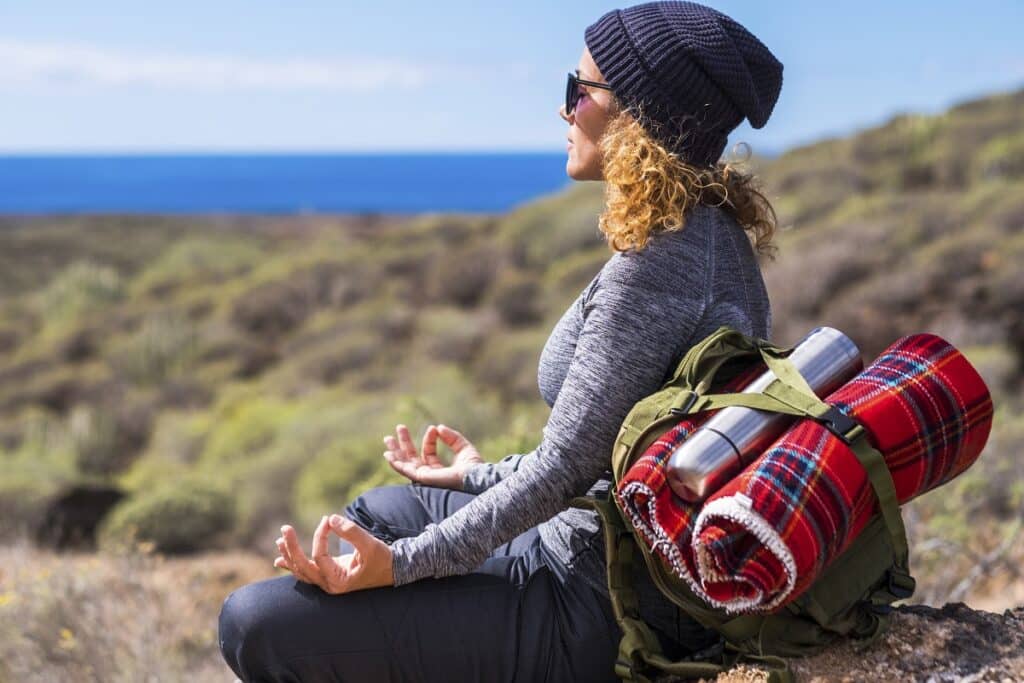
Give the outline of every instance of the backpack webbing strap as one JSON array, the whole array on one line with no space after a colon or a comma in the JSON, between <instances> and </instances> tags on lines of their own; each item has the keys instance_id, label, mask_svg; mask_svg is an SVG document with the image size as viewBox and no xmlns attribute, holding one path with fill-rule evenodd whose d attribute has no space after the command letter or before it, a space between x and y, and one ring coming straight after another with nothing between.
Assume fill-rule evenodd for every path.
<instances>
[{"instance_id":1,"label":"backpack webbing strap","mask_svg":"<svg viewBox=\"0 0 1024 683\"><path fill-rule=\"evenodd\" d=\"M606 564L609 593L614 614L623 633L615 666L616 673L622 680L640 683L653 683L648 675L653 671L671 674L688 678L715 676L741 662L748 662L768 667L769 683L792 683L794 679L784 658L768 655L756 655L740 651L726 644L722 654L722 662L685 660L673 661L666 657L655 634L640 616L638 599L632 584L632 577L636 546L632 530L627 527L612 500L577 497L569 503L574 507L595 510L601 518L606 550Z\"/></svg>"}]
</instances>

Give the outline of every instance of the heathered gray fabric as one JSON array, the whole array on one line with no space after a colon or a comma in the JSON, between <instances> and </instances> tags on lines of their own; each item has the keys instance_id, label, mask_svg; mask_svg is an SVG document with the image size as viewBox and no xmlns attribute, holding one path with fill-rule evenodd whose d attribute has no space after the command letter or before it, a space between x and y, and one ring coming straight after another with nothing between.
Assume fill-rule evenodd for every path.
<instances>
[{"instance_id":1,"label":"heathered gray fabric","mask_svg":"<svg viewBox=\"0 0 1024 683\"><path fill-rule=\"evenodd\" d=\"M596 513L566 507L572 496L603 494L610 485L610 453L622 421L637 401L661 388L689 347L725 323L746 333L769 339L771 315L767 292L750 241L740 226L719 208L699 206L692 209L682 232L656 234L645 250L612 254L600 271L559 320L544 346L538 370L539 389L552 410L540 444L528 454L511 454L498 463L477 465L465 476L464 489L480 495L441 524L429 525L419 536L399 539L392 544L394 580L397 586L426 577L440 577L471 572L497 547L537 524L546 553L563 569L562 576L585 581L606 593L603 545ZM649 583L640 587L642 612L658 612L653 621L668 624L677 616Z\"/></svg>"}]
</instances>

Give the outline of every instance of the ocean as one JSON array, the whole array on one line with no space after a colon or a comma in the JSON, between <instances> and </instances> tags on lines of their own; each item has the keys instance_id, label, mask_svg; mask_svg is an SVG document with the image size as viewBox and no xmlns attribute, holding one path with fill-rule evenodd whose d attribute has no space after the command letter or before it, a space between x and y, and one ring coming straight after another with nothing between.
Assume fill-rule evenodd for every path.
<instances>
[{"instance_id":1,"label":"ocean","mask_svg":"<svg viewBox=\"0 0 1024 683\"><path fill-rule=\"evenodd\" d=\"M288 214L373 212L407 214L434 211L502 213L517 205L562 189L573 182L565 173L566 154L562 153L457 153L154 155L20 155L0 156L0 214L107 213L213 213Z\"/></svg>"}]
</instances>

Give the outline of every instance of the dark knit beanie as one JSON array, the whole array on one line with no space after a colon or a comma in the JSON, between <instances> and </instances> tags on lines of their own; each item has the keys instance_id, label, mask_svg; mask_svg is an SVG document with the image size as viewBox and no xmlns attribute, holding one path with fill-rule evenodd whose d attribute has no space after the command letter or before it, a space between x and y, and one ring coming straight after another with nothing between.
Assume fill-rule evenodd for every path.
<instances>
[{"instance_id":1,"label":"dark knit beanie","mask_svg":"<svg viewBox=\"0 0 1024 683\"><path fill-rule=\"evenodd\" d=\"M610 11L585 29L585 42L597 66L617 98L657 140L688 163L703 167L713 166L723 154L730 133L746 117L754 128L764 127L781 91L783 66L759 40L736 21L716 10L694 2L660 1Z\"/></svg>"}]
</instances>

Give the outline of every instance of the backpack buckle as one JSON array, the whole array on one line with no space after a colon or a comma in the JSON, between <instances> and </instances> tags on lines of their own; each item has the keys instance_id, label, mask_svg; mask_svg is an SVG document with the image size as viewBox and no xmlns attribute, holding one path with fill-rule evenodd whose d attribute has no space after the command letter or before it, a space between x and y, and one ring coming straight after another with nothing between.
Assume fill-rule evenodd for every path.
<instances>
[{"instance_id":1,"label":"backpack buckle","mask_svg":"<svg viewBox=\"0 0 1024 683\"><path fill-rule=\"evenodd\" d=\"M891 568L887 571L887 590L898 599L903 599L912 596L916 585L916 583L913 578L905 574L893 571Z\"/></svg>"},{"instance_id":2,"label":"backpack buckle","mask_svg":"<svg viewBox=\"0 0 1024 683\"><path fill-rule=\"evenodd\" d=\"M828 429L845 443L850 446L852 441L847 435L860 424L834 406L829 404L829 410L822 415L816 418L820 422Z\"/></svg>"},{"instance_id":3,"label":"backpack buckle","mask_svg":"<svg viewBox=\"0 0 1024 683\"><path fill-rule=\"evenodd\" d=\"M685 416L689 414L690 409L699 397L699 394L695 391L691 390L683 405L680 408L672 407L669 412L675 415L681 416Z\"/></svg>"},{"instance_id":4,"label":"backpack buckle","mask_svg":"<svg viewBox=\"0 0 1024 683\"><path fill-rule=\"evenodd\" d=\"M889 568L886 572L883 588L877 589L876 594L883 591L893 596L893 602L909 597L913 594L916 583L911 576ZM874 613L880 615L889 615L894 609L889 602L875 602L871 599L869 609Z\"/></svg>"},{"instance_id":5,"label":"backpack buckle","mask_svg":"<svg viewBox=\"0 0 1024 683\"><path fill-rule=\"evenodd\" d=\"M891 604L885 603L875 603L871 602L869 608L872 613L883 616L890 614L894 609Z\"/></svg>"}]
</instances>

